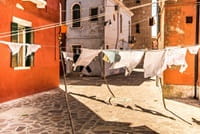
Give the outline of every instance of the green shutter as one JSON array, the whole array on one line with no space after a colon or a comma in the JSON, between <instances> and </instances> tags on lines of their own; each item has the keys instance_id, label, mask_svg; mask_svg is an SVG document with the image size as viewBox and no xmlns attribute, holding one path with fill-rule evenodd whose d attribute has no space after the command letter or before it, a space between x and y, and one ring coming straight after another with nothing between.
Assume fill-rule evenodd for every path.
<instances>
[{"instance_id":1,"label":"green shutter","mask_svg":"<svg viewBox=\"0 0 200 134\"><path fill-rule=\"evenodd\" d=\"M26 27L26 43L32 44L33 42L33 32L31 30L33 29L30 27ZM34 54L27 56L26 59L25 66L33 66L34 56Z\"/></svg>"},{"instance_id":2,"label":"green shutter","mask_svg":"<svg viewBox=\"0 0 200 134\"><path fill-rule=\"evenodd\" d=\"M18 34L17 36L18 30L18 24L13 22L11 24L11 35L12 33L11 38L11 42L18 42ZM17 54L13 55L12 54L11 52L11 67L17 67L18 66L17 64L18 62L17 63L18 57L18 55Z\"/></svg>"},{"instance_id":3,"label":"green shutter","mask_svg":"<svg viewBox=\"0 0 200 134\"><path fill-rule=\"evenodd\" d=\"M13 22L11 24L11 35L12 33L11 38L11 42L18 42L18 34L17 36L18 30L18 24Z\"/></svg>"}]
</instances>

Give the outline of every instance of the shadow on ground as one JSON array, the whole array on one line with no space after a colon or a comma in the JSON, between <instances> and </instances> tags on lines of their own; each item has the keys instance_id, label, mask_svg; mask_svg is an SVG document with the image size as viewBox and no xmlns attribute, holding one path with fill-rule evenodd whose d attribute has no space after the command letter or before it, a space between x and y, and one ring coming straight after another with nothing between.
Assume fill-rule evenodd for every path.
<instances>
[{"instance_id":1,"label":"shadow on ground","mask_svg":"<svg viewBox=\"0 0 200 134\"><path fill-rule=\"evenodd\" d=\"M152 79L144 78L144 72L134 72L129 76L124 76L124 74L110 76L106 78L108 82L109 85L113 85L120 86L124 85L129 86L138 86L142 84L145 81L151 80ZM106 84L103 78L99 77L91 77L85 76L81 77L76 74L72 74L72 75L67 76L67 84L72 85L83 85L87 86L90 85L101 86L102 84Z\"/></svg>"},{"instance_id":2,"label":"shadow on ground","mask_svg":"<svg viewBox=\"0 0 200 134\"><path fill-rule=\"evenodd\" d=\"M61 89L51 90L52 91L45 92L22 98L12 102L0 104L0 122L0 134L21 133L26 133L31 134L35 133L40 134L70 134L71 130L69 118L69 114L66 107L66 103L64 93ZM158 133L147 126L143 126L131 127L131 123L114 122L106 121L101 118L82 103L70 95L69 96L69 103L71 110L73 119L73 123L75 127L76 134L134 134L156 134ZM1 117L2 114L8 114L12 109L15 113L15 109L21 109L23 112L23 109L34 109L37 108L38 110L37 112L27 113L26 114L20 113L22 115L18 115L17 118L12 118L8 119L4 117Z\"/></svg>"},{"instance_id":3,"label":"shadow on ground","mask_svg":"<svg viewBox=\"0 0 200 134\"><path fill-rule=\"evenodd\" d=\"M134 108L128 105L129 106L126 106L122 104L114 104L114 106L123 108L131 110L136 111L142 112L150 114L157 116L159 116L173 120L175 120L175 118L168 116L165 115L161 113L154 110L149 109L141 107L141 106L135 104L135 107L137 108ZM94 96L87 96L82 94L72 93L70 91L70 94L82 97L86 97L85 98L100 102L108 105L112 105L111 103L104 101L106 100L99 99Z\"/></svg>"},{"instance_id":4,"label":"shadow on ground","mask_svg":"<svg viewBox=\"0 0 200 134\"><path fill-rule=\"evenodd\" d=\"M157 132L153 130L146 126L131 127L130 125L131 125L130 123L126 123L116 122L106 121L101 118L92 111L87 107L76 99L70 95L69 94L70 107L71 107L73 122L74 122L76 134L90 133L99 134L141 134L158 134Z\"/></svg>"}]
</instances>

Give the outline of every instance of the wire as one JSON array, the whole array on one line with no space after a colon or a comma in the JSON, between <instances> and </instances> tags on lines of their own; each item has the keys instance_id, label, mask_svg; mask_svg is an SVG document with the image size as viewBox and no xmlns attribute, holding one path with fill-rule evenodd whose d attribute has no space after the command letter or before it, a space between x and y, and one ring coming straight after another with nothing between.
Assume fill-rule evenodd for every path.
<instances>
[{"instance_id":1,"label":"wire","mask_svg":"<svg viewBox=\"0 0 200 134\"><path fill-rule=\"evenodd\" d=\"M52 28L58 27L64 24L69 25L67 24L72 24L78 22L86 21L91 19L91 16L86 16L88 17L84 17L76 20L70 19L72 20L64 21L62 22L49 24L37 27L32 28L35 30L26 31L26 33L28 33L38 31L44 30ZM18 31L16 29L16 31L8 32L6 32L0 33L0 35L2 35L4 36L0 36L0 38L4 38L16 35L18 35L18 33L14 33ZM164 1L153 2L137 6L132 7L128 8L131 10L135 9L140 8L154 4L167 1L168 0L164 0ZM99 18L105 16L103 12L102 14L96 16L96 18ZM81 8L82 10L85 9L85 10L89 8ZM198 2L194 2L194 4L200 3ZM3 35L5 34L12 34L8 36L8 35Z\"/></svg>"}]
</instances>

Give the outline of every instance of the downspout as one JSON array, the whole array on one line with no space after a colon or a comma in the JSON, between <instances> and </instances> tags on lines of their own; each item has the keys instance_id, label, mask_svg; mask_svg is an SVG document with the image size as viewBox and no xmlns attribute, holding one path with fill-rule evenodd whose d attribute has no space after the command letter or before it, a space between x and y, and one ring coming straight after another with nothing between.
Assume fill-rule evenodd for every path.
<instances>
[{"instance_id":1,"label":"downspout","mask_svg":"<svg viewBox=\"0 0 200 134\"><path fill-rule=\"evenodd\" d=\"M199 68L198 70L199 65L197 64L199 64L198 59L199 61L199 52L196 56L195 54L195 68L194 72L195 70L194 74L195 72L194 87L194 98L197 99L198 97L198 87L197 89L198 85L198 80ZM197 46L199 43L199 31L200 25L199 27L200 19L199 21L200 17L199 15L200 15L199 11L200 13L200 6L199 4L200 0L197 0L196 5L196 34L195 39L196 37L195 42Z\"/></svg>"},{"instance_id":2,"label":"downspout","mask_svg":"<svg viewBox=\"0 0 200 134\"><path fill-rule=\"evenodd\" d=\"M60 1L59 3L59 23L61 26L62 22L62 5Z\"/></svg>"},{"instance_id":3,"label":"downspout","mask_svg":"<svg viewBox=\"0 0 200 134\"><path fill-rule=\"evenodd\" d=\"M117 8L117 35L116 40L115 49L117 49L117 47L119 40L119 6L117 5L116 4Z\"/></svg>"}]
</instances>

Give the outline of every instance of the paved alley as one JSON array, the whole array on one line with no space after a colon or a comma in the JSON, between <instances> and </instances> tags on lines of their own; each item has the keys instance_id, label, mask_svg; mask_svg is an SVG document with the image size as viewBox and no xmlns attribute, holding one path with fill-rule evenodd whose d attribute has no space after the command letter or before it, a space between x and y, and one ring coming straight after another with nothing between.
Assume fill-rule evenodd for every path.
<instances>
[{"instance_id":1,"label":"paved alley","mask_svg":"<svg viewBox=\"0 0 200 134\"><path fill-rule=\"evenodd\" d=\"M69 94L69 104L71 109L74 127L76 134L155 134L159 133L164 134L193 134L200 133L200 108L185 104L170 100L166 100L166 104L169 111L164 109L161 99L161 90L155 86L155 81L150 79L143 79L143 72L134 72L132 76L126 77L122 75L111 77L108 78L108 82L115 97L114 99L109 92L103 79L95 77L77 77L71 76L67 79ZM0 104L0 134L71 134L71 128L68 114L66 107L66 103L63 89L65 85L61 84L60 88L40 93L4 103Z\"/></svg>"}]
</instances>

